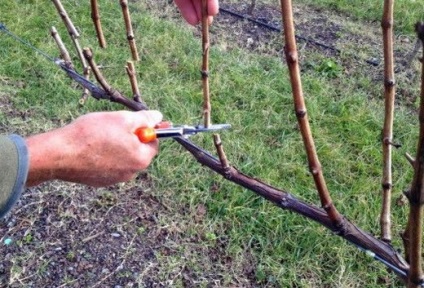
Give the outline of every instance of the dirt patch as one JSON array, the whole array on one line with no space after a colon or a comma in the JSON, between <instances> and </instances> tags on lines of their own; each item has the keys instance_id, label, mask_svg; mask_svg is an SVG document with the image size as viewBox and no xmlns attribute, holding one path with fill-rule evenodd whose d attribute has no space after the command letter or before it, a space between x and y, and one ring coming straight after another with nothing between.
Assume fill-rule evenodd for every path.
<instances>
[{"instance_id":1,"label":"dirt patch","mask_svg":"<svg viewBox=\"0 0 424 288\"><path fill-rule=\"evenodd\" d=\"M227 244L225 238L214 239L209 245L204 245L205 239L201 231L194 234L187 233L187 229L202 222L206 212L205 207L198 207L193 223L176 223L171 220L181 218L179 214L187 212L183 208L178 211L172 210L148 192L153 186L147 174L141 174L135 182L101 189L92 189L84 186L54 182L27 190L11 214L0 222L1 247L0 280L0 287L171 287L176 283L183 283L187 287L196 287L198 283L220 283L220 276L225 269L231 269L231 260L224 251ZM187 264L183 267L176 267L171 271L164 271L170 267L168 262L175 258L185 257ZM192 258L198 259L200 253L205 259L204 267L202 263L190 264Z\"/></svg>"}]
</instances>

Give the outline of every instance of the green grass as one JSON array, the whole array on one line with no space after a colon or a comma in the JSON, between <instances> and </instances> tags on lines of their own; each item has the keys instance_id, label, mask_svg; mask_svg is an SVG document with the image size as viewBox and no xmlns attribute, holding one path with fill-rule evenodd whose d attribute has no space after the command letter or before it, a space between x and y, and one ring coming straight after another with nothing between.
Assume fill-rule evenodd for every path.
<instances>
[{"instance_id":1,"label":"green grass","mask_svg":"<svg viewBox=\"0 0 424 288\"><path fill-rule=\"evenodd\" d=\"M172 221L182 232L180 242L175 243L177 254L171 257L156 251L163 264L157 278L166 283L179 267L186 264L199 277L199 287L209 285L207 274L221 274L221 286L226 287L240 283L270 287L382 287L385 278L393 288L399 284L384 267L316 224L275 207L252 193L225 181L196 163L182 148L172 141L162 141L160 153L149 170L156 189L150 192L178 213ZM260 55L237 48L223 49L218 45L211 48L211 83L213 123L229 122L233 125L232 130L221 134L229 161L245 173L288 191L312 203L319 203L307 166L305 155L296 122L286 68L277 57ZM306 69L302 77L313 132L330 191L339 210L365 230L378 235L379 200L381 176L381 149L380 138L383 116L380 84L370 80L368 76L346 77L343 71L318 55L311 55L312 60L323 64ZM133 7L140 13L131 15L136 26L136 39L142 59L137 67L142 95L151 108L161 110L167 119L175 123L198 123L201 109L201 84L199 72L201 58L200 39L181 20L163 19L160 12L149 12L147 8L165 4L149 4ZM0 77L8 77L13 83L24 82L24 87L12 89L17 93L11 100L17 112L30 111L30 124L0 113L1 126L31 134L68 122L79 115L92 111L122 109L115 105L90 99L84 107L78 107L79 91L59 68L4 34L0 34ZM93 48L98 63L107 66L104 72L111 85L129 94L129 86L123 68L129 55L118 4L107 1L101 5L108 49L97 48L87 3L69 6L69 13L83 33L82 44ZM55 25L71 48L62 24L55 13L53 5L35 0L25 4L14 1L3 3L0 19L13 32L28 40L40 49L53 56L58 55L54 44L48 35L49 26ZM411 181L412 169L402 155L405 151L414 152L417 129L417 115L408 107L398 104L395 130L396 140L404 145L394 153L395 183L393 199L397 198ZM336 8L361 19L375 20L379 6L365 1L322 1L315 5ZM399 0L399 6L412 7L399 9L399 19L416 18L423 3ZM406 207L394 205L394 235L401 231L407 215ZM231 264L213 263L205 255L212 250L226 256ZM192 140L213 151L211 135L199 135ZM202 222L193 224L192 220L201 205L208 211ZM190 249L191 239L200 239L196 249ZM159 217L159 225L169 225L170 219ZM181 287L182 278L175 278L172 283ZM407 32L409 23L399 25ZM400 240L396 238L393 245L400 247Z\"/></svg>"}]
</instances>

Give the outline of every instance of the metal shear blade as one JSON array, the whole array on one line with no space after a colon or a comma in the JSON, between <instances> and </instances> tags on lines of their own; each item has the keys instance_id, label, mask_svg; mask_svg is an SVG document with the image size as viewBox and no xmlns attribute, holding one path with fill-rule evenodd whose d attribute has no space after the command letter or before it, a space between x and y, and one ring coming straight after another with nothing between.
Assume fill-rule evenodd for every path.
<instances>
[{"instance_id":1,"label":"metal shear blade","mask_svg":"<svg viewBox=\"0 0 424 288\"><path fill-rule=\"evenodd\" d=\"M167 128L161 128L155 130L158 138L182 137L187 137L203 132L213 132L225 129L229 129L231 128L231 124L216 124L208 127L207 128L201 125L193 126L183 125L185 126L175 126Z\"/></svg>"},{"instance_id":2,"label":"metal shear blade","mask_svg":"<svg viewBox=\"0 0 424 288\"><path fill-rule=\"evenodd\" d=\"M232 125L228 124L216 124L208 127L202 126L204 125L199 125L192 127L185 127L184 130L184 134L193 135L202 132L213 132L226 129L230 129Z\"/></svg>"}]
</instances>

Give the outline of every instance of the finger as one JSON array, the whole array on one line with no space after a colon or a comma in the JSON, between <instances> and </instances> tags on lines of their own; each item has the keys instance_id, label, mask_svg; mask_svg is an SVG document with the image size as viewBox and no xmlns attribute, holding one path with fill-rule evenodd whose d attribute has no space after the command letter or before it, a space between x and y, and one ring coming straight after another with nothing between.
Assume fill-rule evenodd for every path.
<instances>
[{"instance_id":1,"label":"finger","mask_svg":"<svg viewBox=\"0 0 424 288\"><path fill-rule=\"evenodd\" d=\"M213 16L219 13L219 8L218 4L216 0L209 0L207 3L207 4L208 24L211 25L213 21ZM195 2L196 13L198 13L200 19L202 17L201 4L201 0L197 0L197 2Z\"/></svg>"},{"instance_id":2,"label":"finger","mask_svg":"<svg viewBox=\"0 0 424 288\"><path fill-rule=\"evenodd\" d=\"M152 160L157 154L158 153L159 141L155 140L149 143L142 143L139 145L139 149L137 155L139 156L139 160L138 169L143 169L147 168L150 164Z\"/></svg>"},{"instance_id":3,"label":"finger","mask_svg":"<svg viewBox=\"0 0 424 288\"><path fill-rule=\"evenodd\" d=\"M217 0L208 0L208 15L213 16L217 15L219 12L219 4Z\"/></svg>"},{"instance_id":4,"label":"finger","mask_svg":"<svg viewBox=\"0 0 424 288\"><path fill-rule=\"evenodd\" d=\"M200 19L199 15L196 10L194 6L192 1L182 0L174 0L175 3L179 9L182 15L187 22L192 25L195 25L199 23Z\"/></svg>"},{"instance_id":5,"label":"finger","mask_svg":"<svg viewBox=\"0 0 424 288\"><path fill-rule=\"evenodd\" d=\"M202 0L193 0L193 5L195 10L196 16L197 14L198 21L197 23L201 22L202 16Z\"/></svg>"}]
</instances>

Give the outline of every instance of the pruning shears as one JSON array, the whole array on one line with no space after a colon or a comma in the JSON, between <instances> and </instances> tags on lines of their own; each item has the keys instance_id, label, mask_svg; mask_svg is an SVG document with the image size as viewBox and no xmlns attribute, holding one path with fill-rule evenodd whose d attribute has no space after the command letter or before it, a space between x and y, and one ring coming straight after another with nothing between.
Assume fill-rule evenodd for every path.
<instances>
[{"instance_id":1,"label":"pruning shears","mask_svg":"<svg viewBox=\"0 0 424 288\"><path fill-rule=\"evenodd\" d=\"M186 125L173 126L169 121L163 121L153 128L149 127L143 127L136 129L135 133L139 139L143 143L148 143L153 141L159 138L169 138L180 137L187 138L198 133L207 132L215 132L220 130L232 128L230 124L220 124L210 125L209 127L205 127L201 125L192 126Z\"/></svg>"}]
</instances>

